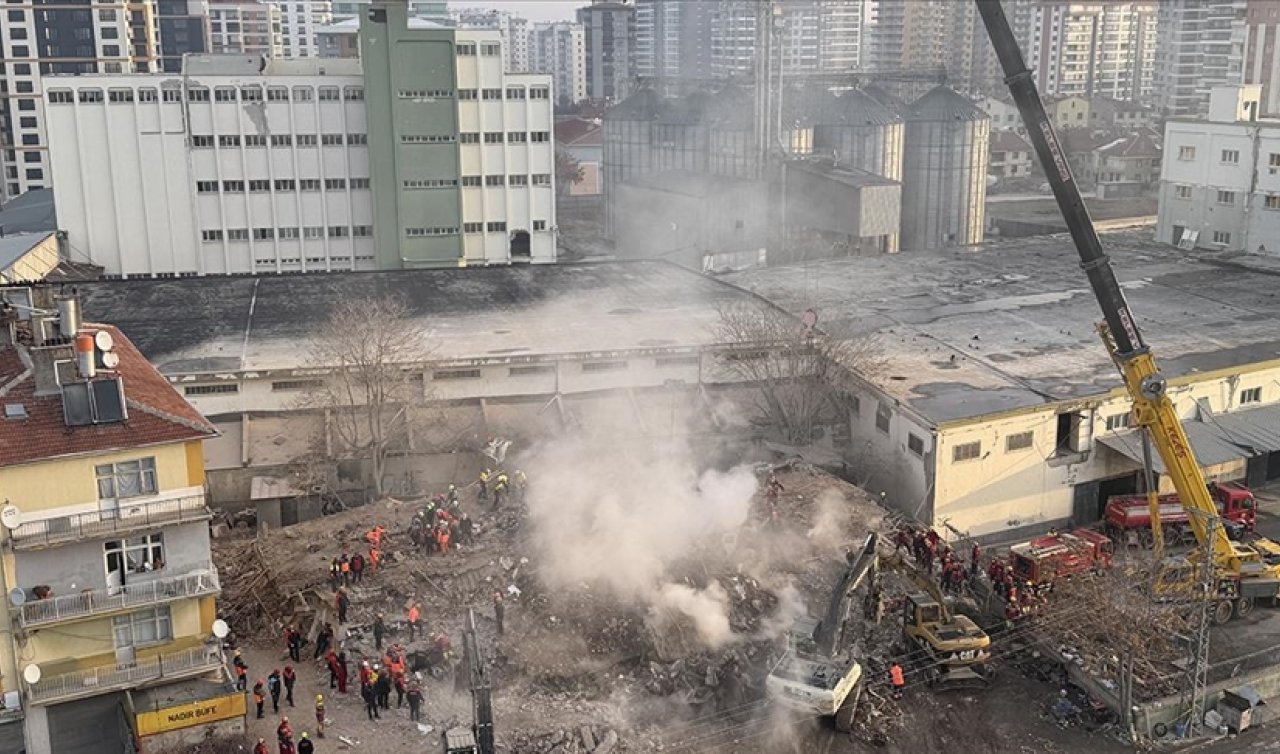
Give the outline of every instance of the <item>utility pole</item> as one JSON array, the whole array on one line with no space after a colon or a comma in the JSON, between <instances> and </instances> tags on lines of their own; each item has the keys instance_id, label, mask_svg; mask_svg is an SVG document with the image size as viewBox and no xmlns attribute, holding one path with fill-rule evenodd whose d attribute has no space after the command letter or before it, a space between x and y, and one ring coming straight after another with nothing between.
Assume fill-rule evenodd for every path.
<instances>
[{"instance_id":1,"label":"utility pole","mask_svg":"<svg viewBox=\"0 0 1280 754\"><path fill-rule=\"evenodd\" d=\"M1216 527L1220 525L1218 517L1207 517L1207 535L1199 553L1200 559L1193 583L1199 591L1199 614L1193 616L1196 624L1190 647L1191 655L1187 668L1187 679L1183 686L1182 707L1188 715L1186 737L1191 738L1199 735L1203 725L1209 658L1209 635L1214 611L1218 600L1213 545Z\"/></svg>"}]
</instances>

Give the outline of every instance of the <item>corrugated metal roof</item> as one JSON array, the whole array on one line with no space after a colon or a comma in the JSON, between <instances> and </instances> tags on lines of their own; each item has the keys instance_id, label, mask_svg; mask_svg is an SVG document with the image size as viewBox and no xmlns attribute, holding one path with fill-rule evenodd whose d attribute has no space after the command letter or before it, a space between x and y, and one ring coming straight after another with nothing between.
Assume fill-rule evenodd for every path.
<instances>
[{"instance_id":1,"label":"corrugated metal roof","mask_svg":"<svg viewBox=\"0 0 1280 754\"><path fill-rule=\"evenodd\" d=\"M953 120L972 121L989 119L988 115L973 102L946 85L939 85L912 103L906 110L905 117L909 120Z\"/></svg>"},{"instance_id":2,"label":"corrugated metal roof","mask_svg":"<svg viewBox=\"0 0 1280 754\"><path fill-rule=\"evenodd\" d=\"M1255 455L1267 452L1280 451L1280 404L1222 414L1211 415L1206 418L1206 423L1212 424L1227 438L1233 442L1253 450Z\"/></svg>"},{"instance_id":3,"label":"corrugated metal roof","mask_svg":"<svg viewBox=\"0 0 1280 754\"><path fill-rule=\"evenodd\" d=\"M886 125L901 122L902 118L893 110L862 90L850 90L843 93L839 98L839 123L847 125Z\"/></svg>"},{"instance_id":4,"label":"corrugated metal roof","mask_svg":"<svg viewBox=\"0 0 1280 754\"><path fill-rule=\"evenodd\" d=\"M1184 422L1184 428L1200 466L1205 467L1214 466L1254 455L1241 446L1230 441L1215 427L1200 421ZM1142 443L1140 430L1131 430L1113 435L1099 438L1098 442L1109 448L1122 454L1139 464L1143 463ZM1153 452L1153 467L1157 473L1163 474L1167 473L1167 468L1159 456Z\"/></svg>"},{"instance_id":5,"label":"corrugated metal roof","mask_svg":"<svg viewBox=\"0 0 1280 754\"><path fill-rule=\"evenodd\" d=\"M52 234L51 231L35 233L22 233L0 237L0 271L5 271Z\"/></svg>"}]
</instances>

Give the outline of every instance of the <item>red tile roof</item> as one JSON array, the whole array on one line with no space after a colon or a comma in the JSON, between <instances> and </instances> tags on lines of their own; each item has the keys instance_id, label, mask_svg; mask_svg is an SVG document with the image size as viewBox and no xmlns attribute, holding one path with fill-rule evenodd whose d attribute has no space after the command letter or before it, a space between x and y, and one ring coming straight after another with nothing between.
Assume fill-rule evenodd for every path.
<instances>
[{"instance_id":1,"label":"red tile roof","mask_svg":"<svg viewBox=\"0 0 1280 754\"><path fill-rule=\"evenodd\" d=\"M108 330L114 338L114 351L121 361L114 373L122 378L128 409L128 421L114 424L68 427L64 421L61 396L57 394L35 396L35 379L15 346L0 348L0 404L22 404L28 417L19 421L0 418L0 468L66 456L209 438L217 434L215 428L198 412L185 399L118 329L112 326L86 323L82 328L89 331Z\"/></svg>"}]
</instances>

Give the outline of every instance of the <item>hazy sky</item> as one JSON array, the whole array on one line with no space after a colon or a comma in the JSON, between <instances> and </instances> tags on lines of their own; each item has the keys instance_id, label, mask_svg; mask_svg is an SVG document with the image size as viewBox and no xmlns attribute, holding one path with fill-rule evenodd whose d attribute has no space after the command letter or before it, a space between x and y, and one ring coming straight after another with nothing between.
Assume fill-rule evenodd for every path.
<instances>
[{"instance_id":1,"label":"hazy sky","mask_svg":"<svg viewBox=\"0 0 1280 754\"><path fill-rule=\"evenodd\" d=\"M489 8L513 12L532 21L572 20L577 7L590 4L590 0L449 0L449 6L458 8L467 7Z\"/></svg>"}]
</instances>

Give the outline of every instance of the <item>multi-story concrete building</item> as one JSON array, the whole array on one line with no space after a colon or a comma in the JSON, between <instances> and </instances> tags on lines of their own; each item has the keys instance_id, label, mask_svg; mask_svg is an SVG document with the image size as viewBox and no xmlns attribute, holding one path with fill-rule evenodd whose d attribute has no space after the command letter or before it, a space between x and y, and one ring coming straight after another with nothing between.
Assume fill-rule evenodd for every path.
<instances>
[{"instance_id":1,"label":"multi-story concrete building","mask_svg":"<svg viewBox=\"0 0 1280 754\"><path fill-rule=\"evenodd\" d=\"M682 70L682 30L684 17L696 13L699 8L682 0L664 2L660 0L635 0L634 68L636 76L646 80L678 78ZM705 13L698 17L706 17Z\"/></svg>"},{"instance_id":2,"label":"multi-story concrete building","mask_svg":"<svg viewBox=\"0 0 1280 754\"><path fill-rule=\"evenodd\" d=\"M1093 150L1091 176L1094 182L1097 198L1104 199L1141 196L1149 192L1159 182L1162 157L1161 143L1153 130L1145 129L1116 139Z\"/></svg>"},{"instance_id":3,"label":"multi-story concrete building","mask_svg":"<svg viewBox=\"0 0 1280 754\"><path fill-rule=\"evenodd\" d=\"M635 33L635 7L616 0L593 0L592 4L578 9L577 20L583 26L586 64L586 97L616 104L628 95L632 72L633 41Z\"/></svg>"},{"instance_id":4,"label":"multi-story concrete building","mask_svg":"<svg viewBox=\"0 0 1280 754\"><path fill-rule=\"evenodd\" d=\"M190 53L197 54L209 51L208 42L209 30L206 0L157 0L154 7L158 44L159 70L167 72L180 72L183 55Z\"/></svg>"},{"instance_id":5,"label":"multi-story concrete building","mask_svg":"<svg viewBox=\"0 0 1280 754\"><path fill-rule=\"evenodd\" d=\"M876 0L868 26L867 59L869 67L888 73L903 71L944 68L949 81L958 87L976 93L999 94L1003 91L1002 74L983 25L973 3L953 2L946 0ZM1023 28L1022 9L1029 0L1014 0L1005 3L1006 11L1015 30Z\"/></svg>"},{"instance_id":6,"label":"multi-story concrete building","mask_svg":"<svg viewBox=\"0 0 1280 754\"><path fill-rule=\"evenodd\" d=\"M208 0L211 51L216 54L259 55L268 58L278 58L284 55L283 39L281 35L280 14L278 6L257 0Z\"/></svg>"},{"instance_id":7,"label":"multi-story concrete building","mask_svg":"<svg viewBox=\"0 0 1280 754\"><path fill-rule=\"evenodd\" d=\"M1172 119L1166 122L1160 188L1157 240L1181 246L1276 254L1280 252L1280 120L1263 120L1256 117L1260 104L1260 86L1252 85L1215 87L1211 95L1208 120Z\"/></svg>"},{"instance_id":8,"label":"multi-story concrete building","mask_svg":"<svg viewBox=\"0 0 1280 754\"><path fill-rule=\"evenodd\" d=\"M458 29L486 29L498 31L501 35L506 72L519 73L530 72L532 63L530 47L530 36L532 27L528 20L511 12L473 8L462 8L453 12L453 21Z\"/></svg>"},{"instance_id":9,"label":"multi-story concrete building","mask_svg":"<svg viewBox=\"0 0 1280 754\"><path fill-rule=\"evenodd\" d=\"M1158 4L1155 105L1167 116L1186 117L1202 117L1206 114L1210 90L1216 86L1242 82L1245 37L1245 0L1162 0Z\"/></svg>"},{"instance_id":10,"label":"multi-story concrete building","mask_svg":"<svg viewBox=\"0 0 1280 754\"><path fill-rule=\"evenodd\" d=\"M1280 50L1276 49L1280 33L1280 4L1271 0L1248 0L1246 8L1246 34L1244 56L1244 83L1261 85L1261 113L1269 115L1280 113Z\"/></svg>"},{"instance_id":11,"label":"multi-story concrete building","mask_svg":"<svg viewBox=\"0 0 1280 754\"><path fill-rule=\"evenodd\" d=\"M15 306L0 325L0 373L5 384L7 420L0 429L0 481L5 497L4 638L0 645L0 664L5 692L22 692L26 751L65 754L110 754L159 749L198 741L207 732L244 733L245 698L228 681L220 640L214 636L219 578L211 562L202 442L217 433L114 326L80 322L75 299L55 299L47 289L9 288L0 295ZM173 714L196 703L207 712L199 716ZM199 677L211 682L197 685L178 682Z\"/></svg>"},{"instance_id":12,"label":"multi-story concrete building","mask_svg":"<svg viewBox=\"0 0 1280 754\"><path fill-rule=\"evenodd\" d=\"M1026 59L1037 75L1037 85L1042 95L1073 94L1089 97L1102 96L1126 100L1143 100L1153 91L1157 29L1155 0L1043 0L1026 8L1020 39Z\"/></svg>"},{"instance_id":13,"label":"multi-story concrete building","mask_svg":"<svg viewBox=\"0 0 1280 754\"><path fill-rule=\"evenodd\" d=\"M185 52L207 50L207 28L202 20L193 24L185 2L162 0L155 12L142 12L122 0L108 0L91 6L74 4L51 5L35 2L7 3L0 24L1 91L7 93L0 100L0 167L4 174L0 186L0 201L50 184L45 116L45 76L56 74L153 72Z\"/></svg>"},{"instance_id":14,"label":"multi-story concrete building","mask_svg":"<svg viewBox=\"0 0 1280 754\"><path fill-rule=\"evenodd\" d=\"M289 2L282 0L267 0L278 7L283 48L283 56L287 58L296 58L317 57L319 53L317 34L320 29L333 22L332 5L328 0L296 0Z\"/></svg>"},{"instance_id":15,"label":"multi-story concrete building","mask_svg":"<svg viewBox=\"0 0 1280 754\"><path fill-rule=\"evenodd\" d=\"M529 72L551 74L556 103L561 106L569 106L587 97L587 77L584 27L580 23L567 22L535 23L529 36Z\"/></svg>"}]
</instances>

